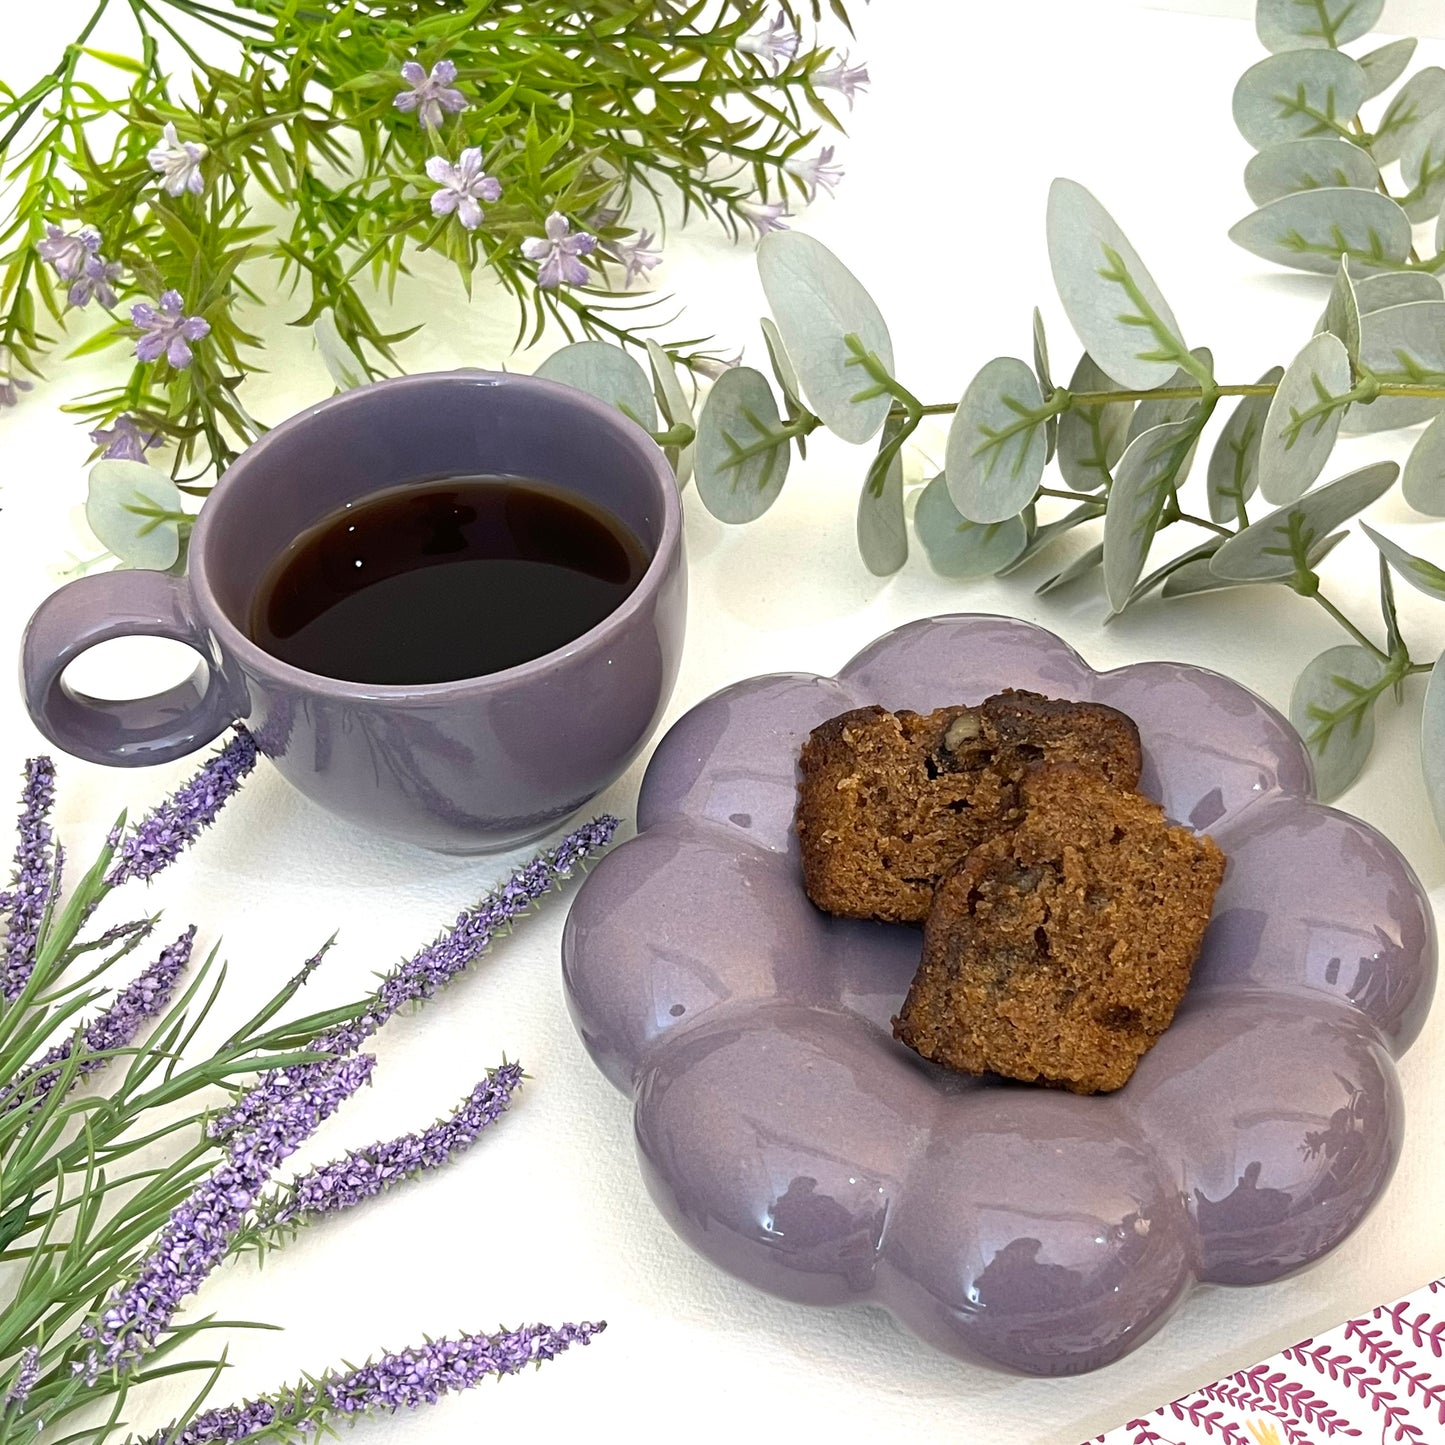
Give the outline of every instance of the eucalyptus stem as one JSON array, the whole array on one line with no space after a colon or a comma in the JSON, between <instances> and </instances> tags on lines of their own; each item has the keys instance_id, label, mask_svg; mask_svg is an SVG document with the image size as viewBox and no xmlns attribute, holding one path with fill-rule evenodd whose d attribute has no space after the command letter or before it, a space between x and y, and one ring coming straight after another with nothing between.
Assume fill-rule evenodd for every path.
<instances>
[{"instance_id":1,"label":"eucalyptus stem","mask_svg":"<svg viewBox=\"0 0 1445 1445\"><path fill-rule=\"evenodd\" d=\"M1318 579L1314 578L1315 588L1307 593L1358 643L1382 660L1387 662L1391 660L1389 654L1378 646L1317 588Z\"/></svg>"}]
</instances>

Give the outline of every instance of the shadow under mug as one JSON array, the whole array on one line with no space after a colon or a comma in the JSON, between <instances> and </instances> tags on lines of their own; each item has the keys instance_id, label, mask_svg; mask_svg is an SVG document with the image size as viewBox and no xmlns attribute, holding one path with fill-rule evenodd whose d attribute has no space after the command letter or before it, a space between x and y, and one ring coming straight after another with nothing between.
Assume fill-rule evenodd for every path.
<instances>
[{"instance_id":1,"label":"shadow under mug","mask_svg":"<svg viewBox=\"0 0 1445 1445\"><path fill-rule=\"evenodd\" d=\"M575 389L528 376L470 371L402 377L346 392L284 422L243 453L219 482L195 522L186 576L122 570L78 579L51 596L32 616L22 646L22 682L31 716L42 733L63 750L90 761L127 767L164 762L194 751L242 720L287 780L327 810L377 832L440 851L466 853L510 847L542 836L618 777L650 737L675 684L684 631L686 588L679 496L671 470L650 437L618 411ZM634 591L603 621L569 645L514 668L467 680L417 686L360 684L313 674L276 659L251 640L246 627L257 589L276 559L296 537L347 503L406 482L475 474L512 474L553 482L610 511L635 533L652 560ZM156 696L122 702L91 699L66 685L64 670L81 652L107 639L135 635L167 637L190 645L204 660L190 679Z\"/></svg>"}]
</instances>

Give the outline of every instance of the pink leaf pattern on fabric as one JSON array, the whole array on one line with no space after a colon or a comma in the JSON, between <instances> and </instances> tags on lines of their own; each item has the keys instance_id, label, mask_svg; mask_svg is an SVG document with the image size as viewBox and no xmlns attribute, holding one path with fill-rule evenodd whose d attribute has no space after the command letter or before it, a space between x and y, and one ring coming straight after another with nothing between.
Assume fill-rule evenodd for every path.
<instances>
[{"instance_id":1,"label":"pink leaf pattern on fabric","mask_svg":"<svg viewBox=\"0 0 1445 1445\"><path fill-rule=\"evenodd\" d=\"M1091 1445L1306 1445L1361 1439L1386 1445L1445 1445L1445 1315L1431 1309L1432 1296L1445 1292L1445 1278L1423 1285L1416 1293L1348 1321L1328 1333L1306 1339L1259 1364L1215 1381L1093 1439Z\"/></svg>"}]
</instances>

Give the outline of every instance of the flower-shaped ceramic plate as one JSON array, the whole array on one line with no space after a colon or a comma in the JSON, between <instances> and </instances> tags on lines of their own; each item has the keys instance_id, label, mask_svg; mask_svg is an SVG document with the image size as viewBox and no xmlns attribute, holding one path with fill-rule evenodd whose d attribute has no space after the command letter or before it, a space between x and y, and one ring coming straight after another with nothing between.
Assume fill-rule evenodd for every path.
<instances>
[{"instance_id":1,"label":"flower-shaped ceramic plate","mask_svg":"<svg viewBox=\"0 0 1445 1445\"><path fill-rule=\"evenodd\" d=\"M1035 1374L1069 1374L1105 1365L1140 1345L1198 1283L1265 1284L1320 1258L1347 1237L1387 1186L1402 1140L1402 1109L1394 1062L1414 1039L1430 1002L1435 968L1434 917L1416 876L1394 847L1370 826L1314 801L1308 755L1287 721L1239 684L1196 667L1152 662L1096 674L1056 636L1014 619L960 614L908 624L870 645L833 678L794 674L745 680L696 705L664 737L644 777L637 834L595 868L571 907L562 949L568 1002L586 1047L609 1079L634 1100L637 1146L647 1186L672 1227L701 1254L753 1284L802 1303L880 1303L920 1337L962 1358ZM893 1042L890 1025L918 961L919 933L906 927L826 918L805 898L792 826L799 746L820 721L867 702L926 711L1012 687L1112 704L1137 720L1144 746L1143 788L1175 819L1212 834L1229 856L1228 869L1190 989L1174 1023L1119 1093L1090 1097L946 1074Z\"/></svg>"}]
</instances>

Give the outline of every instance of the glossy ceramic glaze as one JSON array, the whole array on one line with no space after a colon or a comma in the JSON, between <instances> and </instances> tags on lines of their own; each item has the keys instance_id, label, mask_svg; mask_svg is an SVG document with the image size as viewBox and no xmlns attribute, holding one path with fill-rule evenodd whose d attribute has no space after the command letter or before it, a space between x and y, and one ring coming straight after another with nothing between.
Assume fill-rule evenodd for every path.
<instances>
[{"instance_id":1,"label":"glossy ceramic glaze","mask_svg":"<svg viewBox=\"0 0 1445 1445\"><path fill-rule=\"evenodd\" d=\"M477 371L403 377L350 391L289 419L244 453L218 484L194 528L187 577L122 571L81 578L45 602L28 625L21 675L32 718L52 743L89 760L128 766L165 761L191 751L242 719L286 778L328 810L375 831L443 851L468 852L512 846L548 832L619 775L653 732L676 678L685 621L686 584L677 486L659 448L615 409L569 387L531 377ZM618 515L653 558L639 585L616 611L572 644L519 667L469 680L413 687L357 684L304 672L265 653L244 632L256 590L274 560L294 538L343 505L402 482L468 474L513 474L561 484ZM80 651L123 635L158 635L189 643L204 659L196 677L160 696L115 704L80 696L65 685L63 670Z\"/></svg>"},{"instance_id":2,"label":"glossy ceramic glaze","mask_svg":"<svg viewBox=\"0 0 1445 1445\"><path fill-rule=\"evenodd\" d=\"M564 978L573 1019L598 1066L634 1101L637 1145L646 1183L669 1222L699 1252L751 1283L798 1302L882 1304L920 1337L961 1358L1032 1374L1069 1374L1104 1366L1140 1345L1200 1280L1240 1285L1276 1280L1329 1252L1357 1225L1386 1187L1402 1144L1402 1109L1394 1062L1418 1033L1433 992L1436 947L1432 912L1415 874L1373 828L1314 801L1308 755L1286 720L1237 683L1194 667L1152 662L1097 675L1051 633L1009 618L956 615L910 624L870 645L834 679L798 674L755 678L716 694L687 713L660 743L643 782L638 835L600 862L572 904L563 943ZM916 930L825 918L804 897L792 824L798 751L810 728L843 710L869 702L924 711L1010 686L1116 705L1138 721L1145 752L1144 788L1175 818L1213 834L1230 859L1194 979L1176 1021L1118 1094L1088 1097L946 1074L893 1042L889 1028L918 960Z\"/></svg>"}]
</instances>

